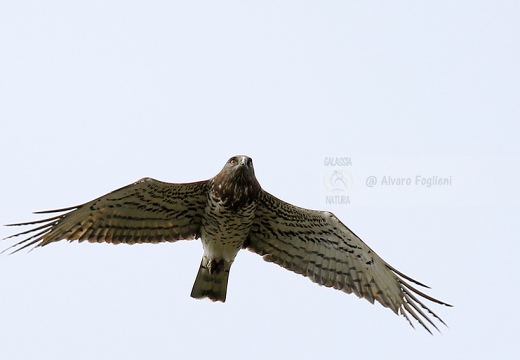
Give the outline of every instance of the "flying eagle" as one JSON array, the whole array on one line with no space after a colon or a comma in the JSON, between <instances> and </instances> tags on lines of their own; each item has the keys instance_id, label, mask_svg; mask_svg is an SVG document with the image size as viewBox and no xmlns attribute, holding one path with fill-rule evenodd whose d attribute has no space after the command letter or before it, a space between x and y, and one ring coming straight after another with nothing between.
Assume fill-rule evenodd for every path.
<instances>
[{"instance_id":1,"label":"flying eagle","mask_svg":"<svg viewBox=\"0 0 520 360\"><path fill-rule=\"evenodd\" d=\"M397 314L403 315L413 327L411 317L431 333L429 325L439 330L433 320L445 322L423 303L423 299L442 305L451 306L420 291L412 283L420 286L424 285L397 270L382 259L331 212L304 209L285 202L263 190L255 176L252 159L246 155L232 156L213 179L190 183L168 183L149 178L145 178L79 206L37 213L62 213L45 219L9 225L36 225L31 229L11 236L27 235L26 238L10 247L15 252L31 246L44 246L60 240L135 244L144 243L174 242L183 239L202 239L203 256L191 294L195 298L208 298L214 301L225 301L230 268L239 250L245 248L262 256L265 260L307 277L315 283L354 294L371 302L377 301Z\"/></svg>"}]
</instances>

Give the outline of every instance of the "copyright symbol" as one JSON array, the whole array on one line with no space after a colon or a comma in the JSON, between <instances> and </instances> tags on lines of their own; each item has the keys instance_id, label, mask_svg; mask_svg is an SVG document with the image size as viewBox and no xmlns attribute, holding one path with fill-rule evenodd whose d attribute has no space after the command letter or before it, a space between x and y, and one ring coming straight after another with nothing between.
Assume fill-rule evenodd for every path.
<instances>
[{"instance_id":1,"label":"copyright symbol","mask_svg":"<svg viewBox=\"0 0 520 360\"><path fill-rule=\"evenodd\" d=\"M373 186L377 185L377 178L374 176L371 176L367 177L366 181L366 185L369 187L373 187Z\"/></svg>"}]
</instances>

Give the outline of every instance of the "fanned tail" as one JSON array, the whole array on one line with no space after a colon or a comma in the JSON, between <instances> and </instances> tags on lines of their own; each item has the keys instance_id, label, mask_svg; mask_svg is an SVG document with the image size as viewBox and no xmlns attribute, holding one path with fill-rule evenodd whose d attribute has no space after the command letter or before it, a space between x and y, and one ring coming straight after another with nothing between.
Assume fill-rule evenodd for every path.
<instances>
[{"instance_id":1,"label":"fanned tail","mask_svg":"<svg viewBox=\"0 0 520 360\"><path fill-rule=\"evenodd\" d=\"M218 301L225 302L230 268L232 263L224 260L217 261L204 256L202 260L191 294L191 297L199 299L208 298L214 301Z\"/></svg>"}]
</instances>

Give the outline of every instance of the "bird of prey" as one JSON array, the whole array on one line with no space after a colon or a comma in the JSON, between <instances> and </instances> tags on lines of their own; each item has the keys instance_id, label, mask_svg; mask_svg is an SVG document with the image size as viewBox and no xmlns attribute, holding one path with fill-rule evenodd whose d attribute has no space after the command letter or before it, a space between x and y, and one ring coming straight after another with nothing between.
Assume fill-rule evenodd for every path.
<instances>
[{"instance_id":1,"label":"bird of prey","mask_svg":"<svg viewBox=\"0 0 520 360\"><path fill-rule=\"evenodd\" d=\"M31 229L9 237L24 235L28 237L9 247L15 252L31 246L40 247L61 240L134 244L143 243L174 242L183 239L202 239L203 256L191 294L195 298L208 298L214 301L225 301L230 268L239 250L245 248L262 256L265 260L307 277L315 283L354 294L371 302L377 301L397 314L403 315L413 327L411 317L431 333L430 325L439 330L434 321L445 322L423 303L424 299L441 305L452 306L423 293L413 285L426 286L390 266L331 212L305 209L286 203L262 189L255 176L252 159L246 155L232 156L216 176L208 180L190 183L168 183L149 178L145 178L81 205L37 213L61 213L45 219L9 225L35 225Z\"/></svg>"}]
</instances>

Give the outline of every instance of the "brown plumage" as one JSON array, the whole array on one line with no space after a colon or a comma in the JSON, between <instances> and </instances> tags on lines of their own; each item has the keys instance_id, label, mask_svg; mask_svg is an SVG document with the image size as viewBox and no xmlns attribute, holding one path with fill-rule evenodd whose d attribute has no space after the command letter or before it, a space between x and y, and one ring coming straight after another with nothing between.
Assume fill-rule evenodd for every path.
<instances>
[{"instance_id":1,"label":"brown plumage","mask_svg":"<svg viewBox=\"0 0 520 360\"><path fill-rule=\"evenodd\" d=\"M443 305L452 306L420 292L413 284L425 286L398 271L383 260L346 226L330 212L305 209L287 203L262 190L255 176L252 161L248 156L233 156L214 178L204 181L182 184L165 183L147 177L82 205L39 213L63 213L46 219L10 225L36 225L36 227L9 237L24 235L28 237L10 247L15 252L31 246L39 247L60 240L135 244L144 243L172 242L182 239L202 239L204 253L191 295L195 298L209 298L215 301L225 301L230 268L239 250L245 248L262 255L264 259L307 277L318 284L355 294L372 302L376 301L405 317L413 327L411 317L431 333L428 324L438 329L432 318L445 323L423 303L421 298Z\"/></svg>"}]
</instances>

